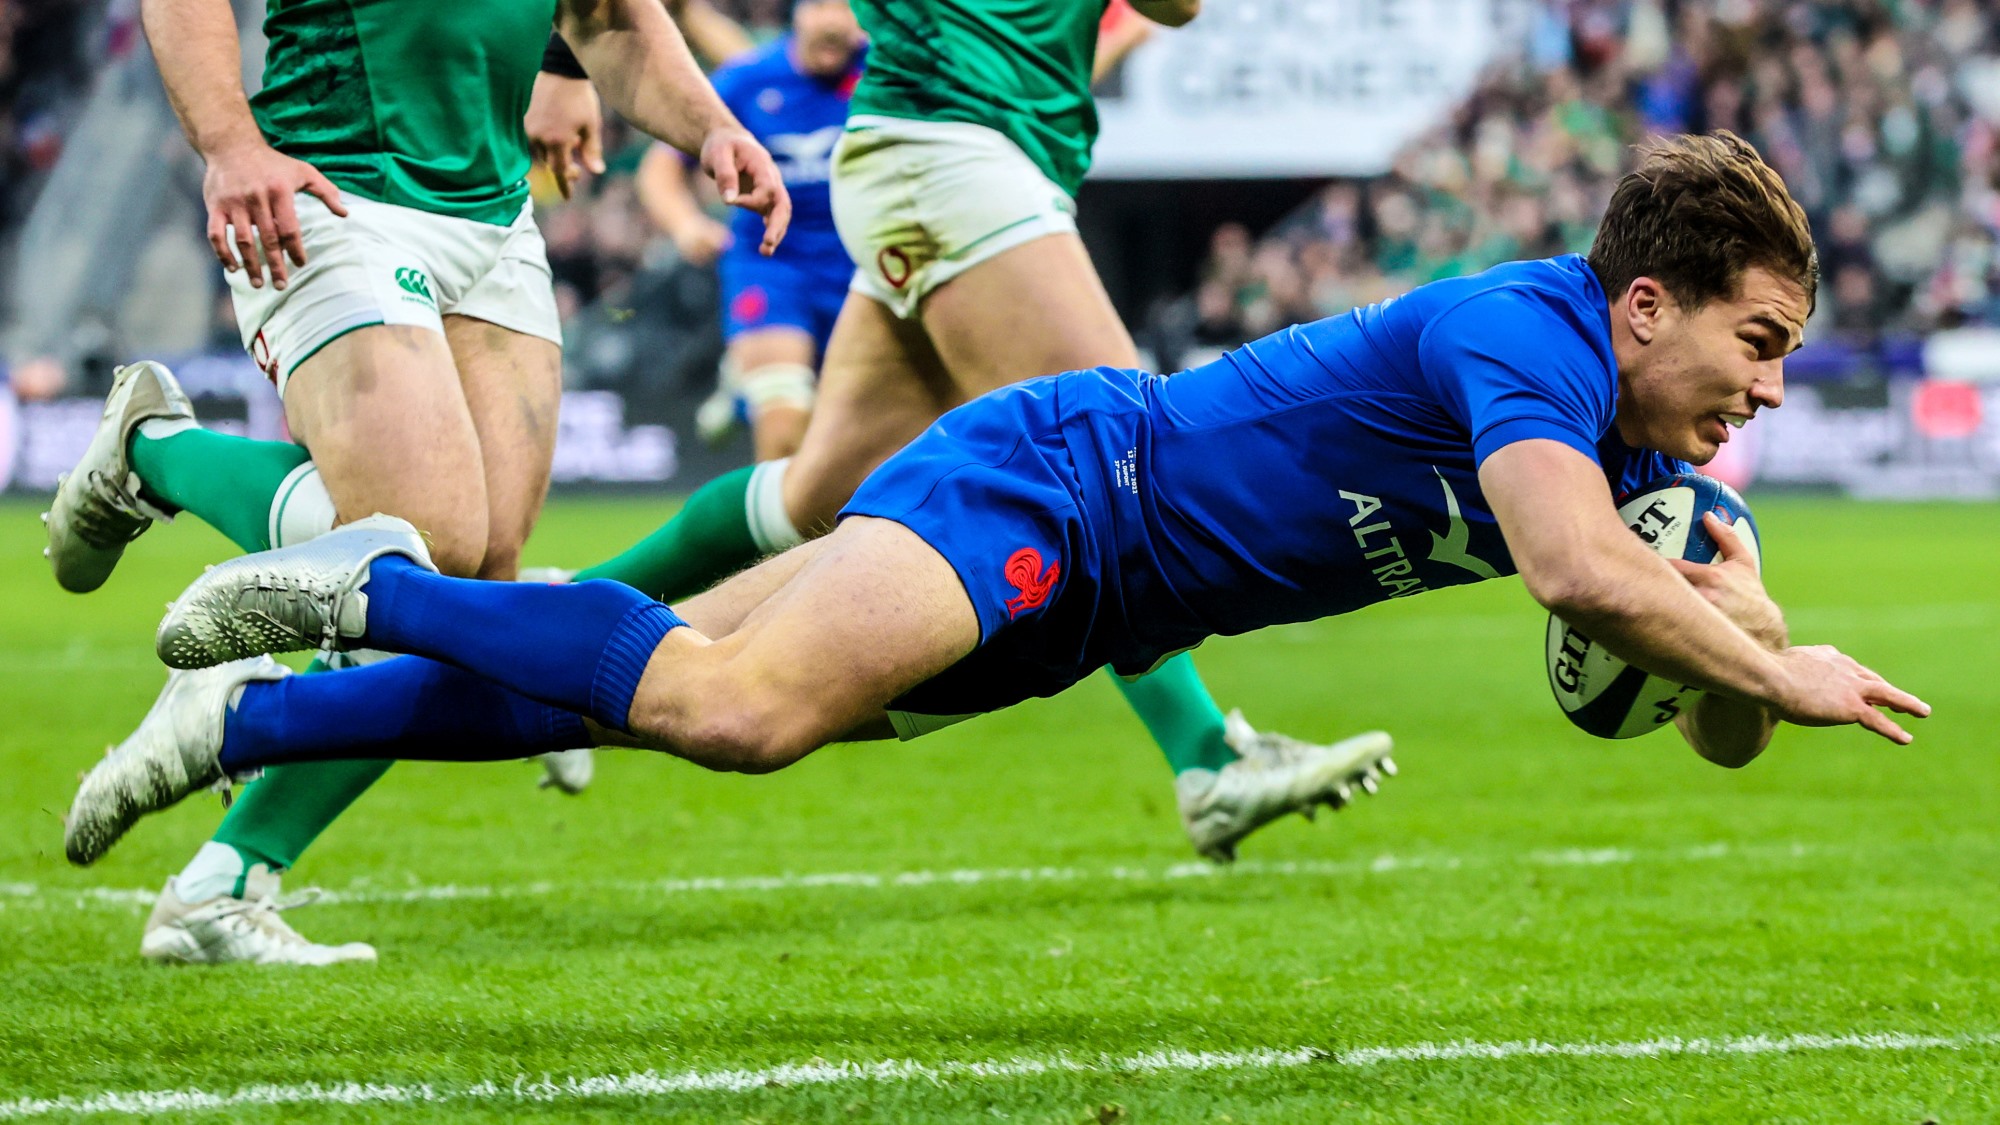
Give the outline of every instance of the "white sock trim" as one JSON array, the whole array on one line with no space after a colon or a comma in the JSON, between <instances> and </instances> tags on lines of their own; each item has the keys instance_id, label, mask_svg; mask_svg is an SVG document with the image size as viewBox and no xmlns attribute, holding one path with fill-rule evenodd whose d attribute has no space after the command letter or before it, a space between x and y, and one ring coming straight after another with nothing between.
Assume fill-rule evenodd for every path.
<instances>
[{"instance_id":1,"label":"white sock trim","mask_svg":"<svg viewBox=\"0 0 2000 1125\"><path fill-rule=\"evenodd\" d=\"M734 385L747 403L753 416L766 406L787 406L809 411L815 399L815 376L811 367L804 364L766 364L734 377Z\"/></svg>"},{"instance_id":2,"label":"white sock trim","mask_svg":"<svg viewBox=\"0 0 2000 1125\"><path fill-rule=\"evenodd\" d=\"M337 518L334 505L315 464L309 460L296 467L282 481L272 502L268 524L269 539L273 548L295 545L323 535L332 529Z\"/></svg>"},{"instance_id":3,"label":"white sock trim","mask_svg":"<svg viewBox=\"0 0 2000 1125\"><path fill-rule=\"evenodd\" d=\"M197 904L222 895L234 895L239 883L245 878L248 869L244 858L234 847L211 840L205 842L175 880L175 892L184 903Z\"/></svg>"},{"instance_id":4,"label":"white sock trim","mask_svg":"<svg viewBox=\"0 0 2000 1125\"><path fill-rule=\"evenodd\" d=\"M137 434L150 440L161 440L185 431L199 428L198 422L190 417L159 417L144 420L137 426Z\"/></svg>"},{"instance_id":5,"label":"white sock trim","mask_svg":"<svg viewBox=\"0 0 2000 1125\"><path fill-rule=\"evenodd\" d=\"M750 535L759 549L768 554L781 552L804 542L804 537L793 525L785 508L782 492L783 477L791 459L785 458L758 464L753 471L745 497L746 513Z\"/></svg>"}]
</instances>

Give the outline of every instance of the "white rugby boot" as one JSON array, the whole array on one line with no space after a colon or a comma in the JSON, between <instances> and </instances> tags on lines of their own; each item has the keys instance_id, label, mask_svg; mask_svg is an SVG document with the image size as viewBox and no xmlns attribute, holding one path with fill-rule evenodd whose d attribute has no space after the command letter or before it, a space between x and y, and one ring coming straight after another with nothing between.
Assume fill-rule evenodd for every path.
<instances>
[{"instance_id":1,"label":"white rugby boot","mask_svg":"<svg viewBox=\"0 0 2000 1125\"><path fill-rule=\"evenodd\" d=\"M378 955L370 944L358 942L330 945L313 942L296 931L279 914L316 900L317 892L309 891L286 902L279 899L280 879L259 864L246 875L243 898L222 894L194 904L180 899L176 878L170 876L146 923L140 949L142 957L155 963L210 965L237 963L321 966L346 962L374 962Z\"/></svg>"},{"instance_id":2,"label":"white rugby boot","mask_svg":"<svg viewBox=\"0 0 2000 1125\"><path fill-rule=\"evenodd\" d=\"M1355 789L1374 794L1384 777L1395 775L1392 738L1384 732L1372 731L1329 745L1310 744L1282 734L1258 732L1235 709L1226 717L1226 741L1241 757L1218 770L1190 769L1177 775L1175 785L1179 808L1187 834L1200 855L1217 863L1234 862L1236 844L1263 825L1294 811L1311 817L1315 805L1324 804L1337 810L1349 802Z\"/></svg>"},{"instance_id":3,"label":"white rugby boot","mask_svg":"<svg viewBox=\"0 0 2000 1125\"><path fill-rule=\"evenodd\" d=\"M538 788L548 789L552 788L569 795L578 795L589 786L594 776L594 748L585 747L566 750L545 752L536 756L544 767L544 776L538 781Z\"/></svg>"},{"instance_id":4,"label":"white rugby boot","mask_svg":"<svg viewBox=\"0 0 2000 1125\"><path fill-rule=\"evenodd\" d=\"M742 416L742 407L740 394L727 378L718 381L717 387L697 408L694 418L697 433L703 442L712 446L724 444L738 429Z\"/></svg>"},{"instance_id":5,"label":"white rugby boot","mask_svg":"<svg viewBox=\"0 0 2000 1125\"><path fill-rule=\"evenodd\" d=\"M149 360L118 368L96 432L77 465L60 478L49 510L42 515L48 540L45 552L60 586L76 594L94 591L107 580L127 545L157 521L172 518L141 498L140 482L129 462L127 450L133 431L144 421L158 418L194 421L192 405L168 367Z\"/></svg>"},{"instance_id":6,"label":"white rugby boot","mask_svg":"<svg viewBox=\"0 0 2000 1125\"><path fill-rule=\"evenodd\" d=\"M350 647L365 633L367 598L359 590L367 581L370 562L386 554L401 555L432 571L436 570L420 534L403 519L376 513L298 545L243 556L209 568L171 604L156 633L156 651L162 661L173 668L202 668L258 654L329 648L337 651Z\"/></svg>"},{"instance_id":7,"label":"white rugby boot","mask_svg":"<svg viewBox=\"0 0 2000 1125\"><path fill-rule=\"evenodd\" d=\"M589 786L594 776L594 749L586 747L567 750L546 752L536 756L544 768L544 775L538 782L538 788L548 789L552 788L569 795L577 795ZM516 581L554 585L566 584L574 578L575 571L557 567L520 568Z\"/></svg>"},{"instance_id":8,"label":"white rugby boot","mask_svg":"<svg viewBox=\"0 0 2000 1125\"><path fill-rule=\"evenodd\" d=\"M227 782L219 761L225 717L236 691L249 682L279 680L293 673L265 656L198 671L171 673L162 692L136 729L83 777L64 824L64 848L71 863L86 866L102 856L142 816L173 805L195 791Z\"/></svg>"}]
</instances>

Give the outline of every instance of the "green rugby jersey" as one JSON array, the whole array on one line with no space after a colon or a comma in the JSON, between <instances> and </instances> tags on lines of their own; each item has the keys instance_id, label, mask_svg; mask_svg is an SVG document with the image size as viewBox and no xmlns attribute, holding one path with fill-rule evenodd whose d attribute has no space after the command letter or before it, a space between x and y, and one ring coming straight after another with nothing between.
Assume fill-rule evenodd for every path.
<instances>
[{"instance_id":1,"label":"green rugby jersey","mask_svg":"<svg viewBox=\"0 0 2000 1125\"><path fill-rule=\"evenodd\" d=\"M866 69L851 101L851 113L983 125L1005 134L1054 182L1073 196L1087 171L1099 123L1089 84L1099 24L1108 0L854 0L853 9L871 39Z\"/></svg>"},{"instance_id":2,"label":"green rugby jersey","mask_svg":"<svg viewBox=\"0 0 2000 1125\"><path fill-rule=\"evenodd\" d=\"M556 11L556 0L269 0L264 28L268 41L263 89L250 101L265 138L279 151L312 164L342 189L367 199L493 224L511 223L527 197L528 152L523 120Z\"/></svg>"}]
</instances>

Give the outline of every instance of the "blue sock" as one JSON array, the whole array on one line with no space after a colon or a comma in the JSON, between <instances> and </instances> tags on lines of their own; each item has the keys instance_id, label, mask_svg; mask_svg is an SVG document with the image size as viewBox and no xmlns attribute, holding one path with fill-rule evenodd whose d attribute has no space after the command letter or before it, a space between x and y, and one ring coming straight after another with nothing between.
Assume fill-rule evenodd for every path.
<instances>
[{"instance_id":1,"label":"blue sock","mask_svg":"<svg viewBox=\"0 0 2000 1125\"><path fill-rule=\"evenodd\" d=\"M647 663L667 631L686 624L665 605L624 584L601 579L566 585L481 581L439 576L398 555L374 559L362 591L368 599L368 630L360 646L422 656L461 667L553 706L583 714L614 729L628 730L629 707Z\"/></svg>"},{"instance_id":2,"label":"blue sock","mask_svg":"<svg viewBox=\"0 0 2000 1125\"><path fill-rule=\"evenodd\" d=\"M348 759L501 760L590 745L581 716L533 700L467 671L421 658L403 657L363 667L247 684L227 718L220 761L227 772L295 762Z\"/></svg>"}]
</instances>

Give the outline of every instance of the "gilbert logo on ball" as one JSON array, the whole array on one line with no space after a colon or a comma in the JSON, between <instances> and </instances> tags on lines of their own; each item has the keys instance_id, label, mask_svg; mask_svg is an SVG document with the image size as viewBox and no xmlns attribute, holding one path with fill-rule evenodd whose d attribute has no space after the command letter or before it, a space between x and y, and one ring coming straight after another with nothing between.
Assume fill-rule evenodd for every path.
<instances>
[{"instance_id":1,"label":"gilbert logo on ball","mask_svg":"<svg viewBox=\"0 0 2000 1125\"><path fill-rule=\"evenodd\" d=\"M1700 695L1699 690L1647 673L1616 658L1589 637L1551 613L1546 634L1546 655L1550 684L1560 706L1574 725L1598 737L1623 739L1645 734L1668 724ZM1700 474L1681 474L1652 482L1629 495L1618 511L1623 522L1660 556L1704 564L1715 560L1719 549L1702 525L1702 514L1712 511L1731 525L1761 569L1761 545L1755 523L1739 494L1722 482Z\"/></svg>"}]
</instances>

